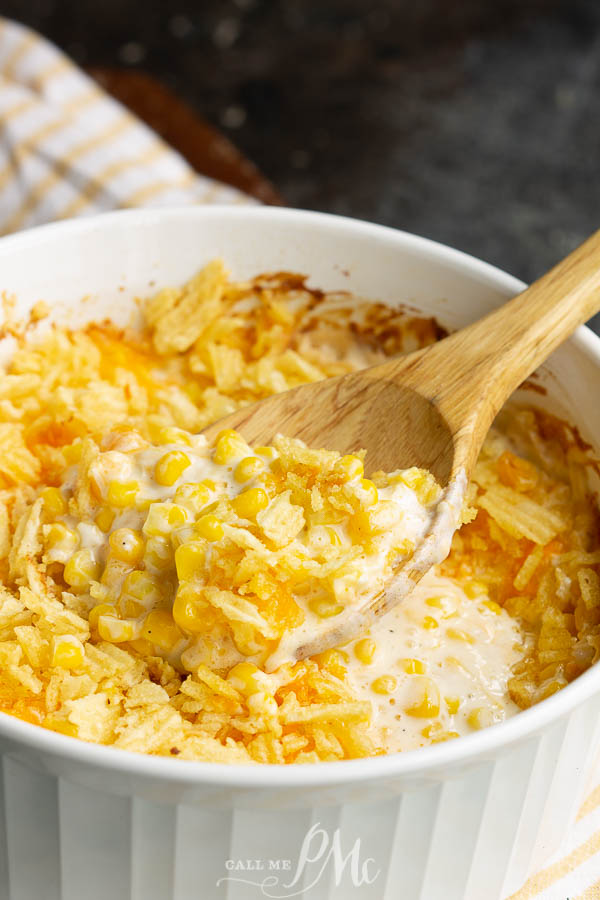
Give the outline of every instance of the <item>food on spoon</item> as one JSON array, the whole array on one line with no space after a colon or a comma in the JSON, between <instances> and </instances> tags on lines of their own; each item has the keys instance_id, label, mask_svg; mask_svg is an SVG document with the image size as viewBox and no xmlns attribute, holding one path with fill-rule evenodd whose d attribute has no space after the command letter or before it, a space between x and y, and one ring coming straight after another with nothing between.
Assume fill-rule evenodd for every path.
<instances>
[{"instance_id":1,"label":"food on spoon","mask_svg":"<svg viewBox=\"0 0 600 900\"><path fill-rule=\"evenodd\" d=\"M365 478L361 456L307 448L302 442L278 436L272 446L251 449L235 431L223 431L211 447L204 436L170 428L156 436L165 443L149 443L135 429L109 433L101 449L89 438L83 442L81 462L67 469L60 486L46 489L41 499L41 564L64 564L62 576L68 590L96 601L88 615L100 639L118 644L144 639L160 647L162 655L181 671L193 672L200 664L219 670L247 659L264 668L275 652L279 663L296 661L282 656L282 646L317 638L324 619L336 618L383 590L396 567L411 556L416 543L427 533L440 489L429 472L413 469Z\"/></svg>"}]
</instances>

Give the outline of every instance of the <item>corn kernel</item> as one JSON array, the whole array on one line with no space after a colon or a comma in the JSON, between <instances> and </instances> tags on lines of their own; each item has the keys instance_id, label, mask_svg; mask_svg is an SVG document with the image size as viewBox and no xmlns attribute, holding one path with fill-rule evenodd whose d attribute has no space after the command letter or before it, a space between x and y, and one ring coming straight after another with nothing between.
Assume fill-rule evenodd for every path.
<instances>
[{"instance_id":1,"label":"corn kernel","mask_svg":"<svg viewBox=\"0 0 600 900\"><path fill-rule=\"evenodd\" d=\"M243 440L240 435L236 430L232 429L223 429L216 435L216 442L225 438L233 440Z\"/></svg>"},{"instance_id":2,"label":"corn kernel","mask_svg":"<svg viewBox=\"0 0 600 900\"><path fill-rule=\"evenodd\" d=\"M439 627L439 623L434 617L430 616L425 616L422 621L422 627L427 630L431 630L435 629Z\"/></svg>"},{"instance_id":3,"label":"corn kernel","mask_svg":"<svg viewBox=\"0 0 600 900\"><path fill-rule=\"evenodd\" d=\"M108 505L121 509L134 506L139 489L139 484L137 481L125 482L111 481L108 486L107 499Z\"/></svg>"},{"instance_id":4,"label":"corn kernel","mask_svg":"<svg viewBox=\"0 0 600 900\"><path fill-rule=\"evenodd\" d=\"M463 588L465 594L470 598L475 598L483 594L487 594L487 588L485 584L479 581L474 580L465 584Z\"/></svg>"},{"instance_id":5,"label":"corn kernel","mask_svg":"<svg viewBox=\"0 0 600 900\"><path fill-rule=\"evenodd\" d=\"M227 681L237 690L246 696L250 696L261 689L260 679L256 677L260 670L253 664L249 662L241 662L232 667L227 675Z\"/></svg>"},{"instance_id":6,"label":"corn kernel","mask_svg":"<svg viewBox=\"0 0 600 900\"><path fill-rule=\"evenodd\" d=\"M402 482L412 489L415 493L420 503L424 505L428 505L439 496L441 489L430 472L414 467L399 473L393 480Z\"/></svg>"},{"instance_id":7,"label":"corn kernel","mask_svg":"<svg viewBox=\"0 0 600 900\"><path fill-rule=\"evenodd\" d=\"M147 571L135 570L127 575L123 584L122 593L132 597L144 604L147 607L155 605L161 601L163 595L160 588L160 584L156 577L151 576Z\"/></svg>"},{"instance_id":8,"label":"corn kernel","mask_svg":"<svg viewBox=\"0 0 600 900\"><path fill-rule=\"evenodd\" d=\"M195 483L186 483L177 488L174 498L176 504L183 505L190 507L196 516L211 500L211 488L205 483L193 484Z\"/></svg>"},{"instance_id":9,"label":"corn kernel","mask_svg":"<svg viewBox=\"0 0 600 900\"><path fill-rule=\"evenodd\" d=\"M134 565L140 561L144 556L145 546L144 538L140 532L129 528L119 528L111 533L109 539L110 550L113 557L123 562Z\"/></svg>"},{"instance_id":10,"label":"corn kernel","mask_svg":"<svg viewBox=\"0 0 600 900\"><path fill-rule=\"evenodd\" d=\"M104 602L93 607L88 614L88 621L91 630L97 629L99 617L103 615L115 615L115 607Z\"/></svg>"},{"instance_id":11,"label":"corn kernel","mask_svg":"<svg viewBox=\"0 0 600 900\"><path fill-rule=\"evenodd\" d=\"M62 450L65 460L68 466L75 465L79 463L81 459L83 447L81 439L77 437L76 441L69 445L65 445Z\"/></svg>"},{"instance_id":12,"label":"corn kernel","mask_svg":"<svg viewBox=\"0 0 600 900\"><path fill-rule=\"evenodd\" d=\"M356 478L361 478L364 474L364 467L361 459L355 455L344 455L336 463L335 468L348 480L352 480Z\"/></svg>"},{"instance_id":13,"label":"corn kernel","mask_svg":"<svg viewBox=\"0 0 600 900\"><path fill-rule=\"evenodd\" d=\"M227 429L219 433L216 440L215 449L213 458L215 463L221 465L225 465L235 459L241 457L248 455L249 450L248 446L241 436L235 431Z\"/></svg>"},{"instance_id":14,"label":"corn kernel","mask_svg":"<svg viewBox=\"0 0 600 900\"><path fill-rule=\"evenodd\" d=\"M440 743L449 740L458 738L460 736L458 732L454 731L445 731L432 739L432 743Z\"/></svg>"},{"instance_id":15,"label":"corn kernel","mask_svg":"<svg viewBox=\"0 0 600 900\"><path fill-rule=\"evenodd\" d=\"M459 697L451 697L449 696L444 698L448 713L451 715L455 715L458 711L460 706L460 702L461 702Z\"/></svg>"},{"instance_id":16,"label":"corn kernel","mask_svg":"<svg viewBox=\"0 0 600 900\"><path fill-rule=\"evenodd\" d=\"M151 611L146 618L142 630L142 637L147 639L160 648L167 651L172 650L180 640L182 636L181 632L175 623L172 614L168 610L161 609Z\"/></svg>"},{"instance_id":17,"label":"corn kernel","mask_svg":"<svg viewBox=\"0 0 600 900\"><path fill-rule=\"evenodd\" d=\"M246 656L252 656L265 650L266 646L266 640L257 632L253 626L247 623L237 622L231 622L234 643L239 652Z\"/></svg>"},{"instance_id":18,"label":"corn kernel","mask_svg":"<svg viewBox=\"0 0 600 900\"><path fill-rule=\"evenodd\" d=\"M311 611L321 618L328 618L333 617L341 613L344 608L343 604L327 599L313 599L309 604Z\"/></svg>"},{"instance_id":19,"label":"corn kernel","mask_svg":"<svg viewBox=\"0 0 600 900\"><path fill-rule=\"evenodd\" d=\"M89 586L89 582L98 580L100 573L100 565L95 561L91 551L87 548L76 552L66 564L63 575L65 582L73 589L79 591L83 591Z\"/></svg>"},{"instance_id":20,"label":"corn kernel","mask_svg":"<svg viewBox=\"0 0 600 900\"><path fill-rule=\"evenodd\" d=\"M360 483L361 491L361 504L368 507L373 506L378 503L379 496L377 488L371 480L363 478Z\"/></svg>"},{"instance_id":21,"label":"corn kernel","mask_svg":"<svg viewBox=\"0 0 600 900\"><path fill-rule=\"evenodd\" d=\"M151 427L151 434L153 442L157 444L184 444L191 446L193 442L193 436L182 429L175 427L160 427L157 429Z\"/></svg>"},{"instance_id":22,"label":"corn kernel","mask_svg":"<svg viewBox=\"0 0 600 900\"><path fill-rule=\"evenodd\" d=\"M260 488L251 488L241 493L233 499L232 504L236 513L240 518L247 519L253 519L258 513L269 505L269 499L265 491Z\"/></svg>"},{"instance_id":23,"label":"corn kernel","mask_svg":"<svg viewBox=\"0 0 600 900\"><path fill-rule=\"evenodd\" d=\"M475 643L475 638L469 633L462 629L448 628L446 630L446 635L451 639L460 641L471 644Z\"/></svg>"},{"instance_id":24,"label":"corn kernel","mask_svg":"<svg viewBox=\"0 0 600 900\"><path fill-rule=\"evenodd\" d=\"M499 720L499 717L495 714L493 710L484 707L480 707L472 710L467 716L467 722L469 726L475 730L479 730L490 726Z\"/></svg>"},{"instance_id":25,"label":"corn kernel","mask_svg":"<svg viewBox=\"0 0 600 900\"><path fill-rule=\"evenodd\" d=\"M440 737L444 733L444 729L442 723L438 721L436 721L425 727L421 730L421 735L426 738L432 740Z\"/></svg>"},{"instance_id":26,"label":"corn kernel","mask_svg":"<svg viewBox=\"0 0 600 900\"><path fill-rule=\"evenodd\" d=\"M405 712L409 715L419 718L433 718L439 714L440 704L440 695L437 685L431 679L426 676L417 676L412 682L415 692L415 701L409 706L405 708Z\"/></svg>"},{"instance_id":27,"label":"corn kernel","mask_svg":"<svg viewBox=\"0 0 600 900\"><path fill-rule=\"evenodd\" d=\"M441 722L434 722L421 730L421 735L431 741L431 743L440 743L459 736L457 732L446 731Z\"/></svg>"},{"instance_id":28,"label":"corn kernel","mask_svg":"<svg viewBox=\"0 0 600 900\"><path fill-rule=\"evenodd\" d=\"M110 596L110 602L113 602L112 598L117 595L123 580L131 569L127 564L115 559L109 555L100 579L101 585L105 588L107 592L103 600Z\"/></svg>"},{"instance_id":29,"label":"corn kernel","mask_svg":"<svg viewBox=\"0 0 600 900\"><path fill-rule=\"evenodd\" d=\"M128 642L128 647L132 649L142 657L145 658L155 655L155 648L149 641L143 638L135 639Z\"/></svg>"},{"instance_id":30,"label":"corn kernel","mask_svg":"<svg viewBox=\"0 0 600 900\"><path fill-rule=\"evenodd\" d=\"M177 592L173 602L172 615L176 625L184 631L194 633L200 633L205 630L205 622L202 614L203 608L198 602L197 597L193 592L180 587Z\"/></svg>"},{"instance_id":31,"label":"corn kernel","mask_svg":"<svg viewBox=\"0 0 600 900\"><path fill-rule=\"evenodd\" d=\"M52 518L56 518L66 512L67 508L67 503L61 491L55 487L46 487L41 493L45 512Z\"/></svg>"},{"instance_id":32,"label":"corn kernel","mask_svg":"<svg viewBox=\"0 0 600 900\"><path fill-rule=\"evenodd\" d=\"M99 616L98 621L97 629L101 639L111 643L121 643L129 641L134 637L134 627L132 623L121 619L114 615L103 614Z\"/></svg>"},{"instance_id":33,"label":"corn kernel","mask_svg":"<svg viewBox=\"0 0 600 900\"><path fill-rule=\"evenodd\" d=\"M255 456L250 456L241 460L236 467L234 473L235 480L239 483L243 484L255 477L264 469L264 461Z\"/></svg>"},{"instance_id":34,"label":"corn kernel","mask_svg":"<svg viewBox=\"0 0 600 900\"><path fill-rule=\"evenodd\" d=\"M376 642L369 638L365 638L358 641L357 642L354 647L354 653L357 659L364 664L367 665L372 664L376 650Z\"/></svg>"},{"instance_id":35,"label":"corn kernel","mask_svg":"<svg viewBox=\"0 0 600 900\"><path fill-rule=\"evenodd\" d=\"M157 463L155 467L154 474L155 481L162 486L171 486L181 477L183 473L191 464L189 457L183 452L176 449L165 454Z\"/></svg>"},{"instance_id":36,"label":"corn kernel","mask_svg":"<svg viewBox=\"0 0 600 900\"><path fill-rule=\"evenodd\" d=\"M95 518L95 523L100 530L105 534L109 532L112 526L115 516L114 512L107 506L101 508L98 512Z\"/></svg>"},{"instance_id":37,"label":"corn kernel","mask_svg":"<svg viewBox=\"0 0 600 900\"><path fill-rule=\"evenodd\" d=\"M497 615L501 614L502 608L498 603L492 600L486 600L481 604L492 612Z\"/></svg>"},{"instance_id":38,"label":"corn kernel","mask_svg":"<svg viewBox=\"0 0 600 900\"><path fill-rule=\"evenodd\" d=\"M437 609L444 613L446 618L450 617L456 610L456 606L451 598L443 596L431 596L426 599L426 604L432 608Z\"/></svg>"},{"instance_id":39,"label":"corn kernel","mask_svg":"<svg viewBox=\"0 0 600 900\"><path fill-rule=\"evenodd\" d=\"M102 583L103 575L100 582L92 582L89 588L89 592L91 599L96 601L96 603L102 603L109 602L111 592L109 588L106 584Z\"/></svg>"},{"instance_id":40,"label":"corn kernel","mask_svg":"<svg viewBox=\"0 0 600 900\"><path fill-rule=\"evenodd\" d=\"M63 543L72 544L76 547L80 539L77 533L59 521L50 525L44 527L45 544L49 547L54 547Z\"/></svg>"},{"instance_id":41,"label":"corn kernel","mask_svg":"<svg viewBox=\"0 0 600 900\"><path fill-rule=\"evenodd\" d=\"M159 536L155 536L148 539L144 556L144 563L146 567L152 570L162 571L171 567L172 561L172 556L170 544L167 540Z\"/></svg>"},{"instance_id":42,"label":"corn kernel","mask_svg":"<svg viewBox=\"0 0 600 900\"><path fill-rule=\"evenodd\" d=\"M69 528L62 523L56 522L44 527L45 544L51 550L59 551L60 555L70 555L78 548L80 541L80 537L77 532Z\"/></svg>"},{"instance_id":43,"label":"corn kernel","mask_svg":"<svg viewBox=\"0 0 600 900\"><path fill-rule=\"evenodd\" d=\"M349 523L350 532L352 539L355 543L361 543L372 536L373 530L373 516L368 510L358 509L352 517Z\"/></svg>"},{"instance_id":44,"label":"corn kernel","mask_svg":"<svg viewBox=\"0 0 600 900\"><path fill-rule=\"evenodd\" d=\"M73 635L68 635L55 636L53 640L52 659L51 666L72 669L80 668L84 662L84 649L82 643Z\"/></svg>"},{"instance_id":45,"label":"corn kernel","mask_svg":"<svg viewBox=\"0 0 600 900\"><path fill-rule=\"evenodd\" d=\"M179 581L186 581L194 577L203 566L206 554L203 545L199 543L187 543L178 547L175 553L175 562L177 574Z\"/></svg>"},{"instance_id":46,"label":"corn kernel","mask_svg":"<svg viewBox=\"0 0 600 900\"><path fill-rule=\"evenodd\" d=\"M426 666L424 662L415 658L403 658L399 660L399 664L406 674L416 674L421 675L426 673Z\"/></svg>"},{"instance_id":47,"label":"corn kernel","mask_svg":"<svg viewBox=\"0 0 600 900\"><path fill-rule=\"evenodd\" d=\"M119 598L118 605L118 609L121 616L125 619L135 619L147 612L147 606L143 604L140 600L134 598L128 595L124 595Z\"/></svg>"},{"instance_id":48,"label":"corn kernel","mask_svg":"<svg viewBox=\"0 0 600 900\"><path fill-rule=\"evenodd\" d=\"M219 519L214 514L207 514L199 519L194 526L194 533L199 537L211 542L219 541L224 537L224 529Z\"/></svg>"},{"instance_id":49,"label":"corn kernel","mask_svg":"<svg viewBox=\"0 0 600 900\"><path fill-rule=\"evenodd\" d=\"M398 682L396 677L392 675L383 675L376 679L371 684L371 689L376 693L382 695L387 695L393 693L396 689L398 685Z\"/></svg>"},{"instance_id":50,"label":"corn kernel","mask_svg":"<svg viewBox=\"0 0 600 900\"><path fill-rule=\"evenodd\" d=\"M273 460L277 456L276 452L274 448L269 446L259 446L254 449L254 453L263 457L269 460Z\"/></svg>"},{"instance_id":51,"label":"corn kernel","mask_svg":"<svg viewBox=\"0 0 600 900\"><path fill-rule=\"evenodd\" d=\"M144 534L152 537L168 535L175 528L181 527L188 522L190 518L190 514L184 507L168 502L155 502L149 507L147 516L142 529Z\"/></svg>"},{"instance_id":52,"label":"corn kernel","mask_svg":"<svg viewBox=\"0 0 600 900\"><path fill-rule=\"evenodd\" d=\"M278 713L278 704L274 697L266 691L261 690L252 694L248 697L247 704L249 712L254 715L259 715L267 718L275 719Z\"/></svg>"}]
</instances>

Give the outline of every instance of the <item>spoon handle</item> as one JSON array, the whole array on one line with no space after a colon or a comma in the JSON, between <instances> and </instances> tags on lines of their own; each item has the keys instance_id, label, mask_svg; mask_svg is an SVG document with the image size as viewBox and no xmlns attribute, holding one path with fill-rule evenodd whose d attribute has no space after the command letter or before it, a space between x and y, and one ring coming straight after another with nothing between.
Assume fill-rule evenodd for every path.
<instances>
[{"instance_id":1,"label":"spoon handle","mask_svg":"<svg viewBox=\"0 0 600 900\"><path fill-rule=\"evenodd\" d=\"M419 382L427 384L429 396L433 396L452 433L462 436L469 435L471 447L476 452L496 413L509 396L562 341L600 309L600 229L568 256L519 295L488 315L419 354L411 379L418 389ZM406 371L401 376L406 383Z\"/></svg>"},{"instance_id":2,"label":"spoon handle","mask_svg":"<svg viewBox=\"0 0 600 900\"><path fill-rule=\"evenodd\" d=\"M579 326L600 310L600 229L554 267L509 302L460 332L462 349L473 362L482 357L499 393L508 395L567 337Z\"/></svg>"}]
</instances>

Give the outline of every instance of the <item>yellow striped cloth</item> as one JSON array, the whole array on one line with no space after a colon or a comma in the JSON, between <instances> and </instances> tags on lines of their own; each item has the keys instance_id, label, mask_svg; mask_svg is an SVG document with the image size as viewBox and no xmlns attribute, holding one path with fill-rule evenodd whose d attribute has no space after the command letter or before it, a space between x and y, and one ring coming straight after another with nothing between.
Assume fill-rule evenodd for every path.
<instances>
[{"instance_id":1,"label":"yellow striped cloth","mask_svg":"<svg viewBox=\"0 0 600 900\"><path fill-rule=\"evenodd\" d=\"M88 77L54 46L29 29L0 17L0 233L4 234L53 220L91 214L115 208L206 203L229 203L252 202L248 197L232 188L195 173L184 159L121 105L109 97Z\"/></svg>"},{"instance_id":2,"label":"yellow striped cloth","mask_svg":"<svg viewBox=\"0 0 600 900\"><path fill-rule=\"evenodd\" d=\"M517 892L511 895L505 900L600 900L600 758L594 766L594 773L587 791L587 795L570 830L567 838L558 852L544 863L543 868L534 873Z\"/></svg>"},{"instance_id":3,"label":"yellow striped cloth","mask_svg":"<svg viewBox=\"0 0 600 900\"><path fill-rule=\"evenodd\" d=\"M238 191L195 173L182 158L118 103L110 98L60 51L32 31L0 17L0 234L58 219L91 214L115 208L152 205L253 202ZM597 777L562 850L507 900L600 900L600 765Z\"/></svg>"}]
</instances>

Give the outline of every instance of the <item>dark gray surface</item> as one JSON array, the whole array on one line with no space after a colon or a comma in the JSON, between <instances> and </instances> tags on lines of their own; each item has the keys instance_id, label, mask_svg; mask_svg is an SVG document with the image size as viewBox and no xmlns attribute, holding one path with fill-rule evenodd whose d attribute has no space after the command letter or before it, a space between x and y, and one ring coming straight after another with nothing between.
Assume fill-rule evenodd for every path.
<instances>
[{"instance_id":1,"label":"dark gray surface","mask_svg":"<svg viewBox=\"0 0 600 900\"><path fill-rule=\"evenodd\" d=\"M155 3L126 0L4 0L0 10L43 31L84 65L137 65L161 78L230 136L275 183L290 205L340 212L417 232L460 248L530 280L599 226L600 198L600 3L595 0L535 0L482 2L441 0L366 2L362 0L216 0Z\"/></svg>"}]
</instances>

